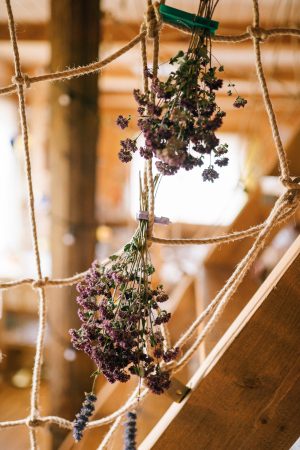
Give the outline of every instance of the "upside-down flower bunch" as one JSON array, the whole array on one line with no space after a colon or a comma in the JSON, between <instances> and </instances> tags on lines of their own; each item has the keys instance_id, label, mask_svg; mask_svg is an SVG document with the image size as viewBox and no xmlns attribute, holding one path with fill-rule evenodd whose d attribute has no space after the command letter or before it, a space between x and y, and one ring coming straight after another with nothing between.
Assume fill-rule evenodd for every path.
<instances>
[{"instance_id":1,"label":"upside-down flower bunch","mask_svg":"<svg viewBox=\"0 0 300 450\"><path fill-rule=\"evenodd\" d=\"M146 385L156 394L161 394L170 386L170 374L160 366L164 362L169 362L177 356L178 348L165 348L161 325L168 322L171 315L161 306L169 299L162 285L153 286L151 282L151 276L155 270L151 262L146 240L147 221L140 221L140 225L131 242L126 245L123 252L119 255L112 255L108 266L101 266L98 262L94 262L84 280L77 285L79 309L78 313L82 323L80 328L70 330L73 345L76 349L84 351L96 364L98 372L103 374L109 382L127 382L132 375L136 375L144 380Z\"/></svg>"},{"instance_id":2,"label":"upside-down flower bunch","mask_svg":"<svg viewBox=\"0 0 300 450\"><path fill-rule=\"evenodd\" d=\"M138 105L138 111L139 117L137 123L144 138L144 145L138 149L137 139L128 139L121 141L120 160L124 162L130 161L134 152L139 151L140 155L146 159L156 158L156 166L159 172L165 175L173 175L181 168L188 170L198 167L203 167L202 174L203 180L212 182L220 176L216 169L228 165L228 144L221 144L216 134L222 125L226 113L216 104L216 93L223 85L223 80L219 78L219 74L224 70L223 66L214 66L211 51L211 40L207 31L203 30L201 34L193 34L189 48L186 52L180 51L175 57L171 58L170 63L175 68L164 82L153 76L150 70L146 71L145 76L149 79L151 87L150 92L143 93L138 89L134 89L134 97ZM130 119L121 115L117 119L117 124L122 128L127 128ZM233 104L237 108L244 107L247 101L238 95ZM206 9L206 17L211 18L213 7ZM228 89L227 94L232 96L232 90ZM203 0L207 8L209 2Z\"/></svg>"}]
</instances>

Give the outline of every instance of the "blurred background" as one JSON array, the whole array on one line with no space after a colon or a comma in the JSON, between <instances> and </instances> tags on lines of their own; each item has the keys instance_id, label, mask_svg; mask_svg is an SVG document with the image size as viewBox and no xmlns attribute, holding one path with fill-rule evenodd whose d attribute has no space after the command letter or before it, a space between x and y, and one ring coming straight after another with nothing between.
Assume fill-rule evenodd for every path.
<instances>
[{"instance_id":1,"label":"blurred background","mask_svg":"<svg viewBox=\"0 0 300 450\"><path fill-rule=\"evenodd\" d=\"M120 139L137 135L135 124L136 106L132 94L133 88L142 88L140 50L138 45L97 74L66 82L33 84L26 93L36 210L43 274L50 277L65 277L87 269L95 258L102 259L124 245L135 230L138 205L138 178L142 163L137 155L131 164L122 164L117 157ZM229 164L213 184L204 183L198 169L162 179L157 197L156 214L168 217L172 222L169 226L155 225L155 235L165 237L194 237L211 236L261 223L267 216L282 189L278 179L278 162L257 78L251 40L237 44L213 43L213 55L224 67L224 88L219 94L218 103L227 113L219 138L229 144ZM33 76L105 58L137 35L145 11L146 1L136 0L74 0L13 0L12 5L16 20L23 73ZM23 147L19 124L17 95L0 97L0 275L2 281L36 276L29 221ZM174 317L171 327L172 339L176 338L218 291L251 244L250 239L218 247L165 247L153 245L151 249L157 279L163 283L171 295L169 307ZM84 390L90 390L92 365L70 347L68 329L78 324L74 288L48 288L49 314L42 392L42 413L62 415L72 420L82 401ZM21 418L29 412L29 391L38 322L36 293L28 285L0 292L0 337L1 345L0 386L0 420ZM300 120L298 115L300 91L299 75L300 65L299 39L287 36L273 38L262 44L262 55L266 78L293 176L300 175ZM290 222L279 228L237 294L235 303L227 308L221 321L182 375L182 381L186 380L236 316L299 232L299 211ZM213 17L220 22L219 34L240 34L252 22L252 1L221 0ZM261 27L299 27L300 11L298 0L264 0L261 4ZM163 79L170 71L169 58L188 47L189 37L167 26L162 29L159 74ZM4 0L0 0L0 85L10 84L14 69ZM70 437L57 430L42 430L43 448L96 448L104 429L87 433L83 444L74 445ZM126 399L130 388L107 385L100 379L101 400L97 407L96 418L109 413ZM22 428L17 433L13 429L0 432L0 448L28 449L27 431ZM161 398L154 412L149 399L143 408L144 424L140 432L144 436L170 402ZM243 110L234 109L226 91L227 83L235 83L238 92L249 101ZM169 0L168 5L196 13L199 2L192 0ZM119 114L133 116L129 129L122 131L114 124Z\"/></svg>"}]
</instances>

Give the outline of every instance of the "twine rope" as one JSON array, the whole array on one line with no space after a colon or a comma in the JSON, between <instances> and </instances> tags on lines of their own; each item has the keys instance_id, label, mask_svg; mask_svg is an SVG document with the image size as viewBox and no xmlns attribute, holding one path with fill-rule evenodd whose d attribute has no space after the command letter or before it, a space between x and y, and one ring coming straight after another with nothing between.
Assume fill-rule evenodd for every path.
<instances>
[{"instance_id":1,"label":"twine rope","mask_svg":"<svg viewBox=\"0 0 300 450\"><path fill-rule=\"evenodd\" d=\"M6 0L6 4L10 37L13 48L15 72L15 80L17 87L21 128L25 158L26 174L28 197L28 204L29 208L32 239L32 243L34 252L35 262L38 280L42 280L42 274L36 222L32 176L28 136L28 129L25 103L24 88L28 83L28 77L22 75L15 25L12 11L10 1ZM30 405L30 419L28 423L31 447L33 450L37 449L37 437L35 428L32 425L37 423L37 419L39 415L39 401L42 360L44 347L46 324L46 302L45 291L43 287L38 287L39 305L39 312L38 331L32 378L32 383Z\"/></svg>"},{"instance_id":2,"label":"twine rope","mask_svg":"<svg viewBox=\"0 0 300 450\"><path fill-rule=\"evenodd\" d=\"M291 178L286 154L281 141L276 118L268 90L261 59L260 44L270 37L286 35L300 37L300 30L292 28L274 28L266 29L260 28L258 0L253 0L253 25L247 28L247 32L239 35L213 36L212 40L222 42L235 43L252 39L256 60L256 68L280 164L281 181L286 191L277 201L268 218L264 223L248 229L211 238L178 240L159 239L152 235L154 220L154 190L152 166L148 161L146 168L147 191L149 203L149 241L160 244L177 245L195 244L199 245L229 242L257 235L253 245L219 293L180 338L176 344L181 347L189 341L205 318L211 316L202 331L178 361L168 366L174 374L185 366L220 317L225 307L246 275L276 224L291 217L299 204L300 196L300 177ZM29 428L31 449L37 449L36 428L50 423L71 431L73 423L59 416L39 416L39 397L42 357L44 346L46 315L46 306L45 287L71 286L84 278L88 271L67 278L51 279L42 276L35 213L28 134L24 89L37 82L44 81L66 80L98 71L140 43L144 68L147 67L147 57L146 38L153 39L153 73L157 76L159 45L159 35L162 25L158 9L159 4L149 0L145 23L141 26L141 32L126 45L105 59L83 66L34 77L22 73L15 26L10 0L6 0L9 27L14 56L15 72L11 85L1 88L0 95L18 92L20 118L25 156L29 211L31 222L32 240L37 273L37 279L28 278L0 283L0 289L8 289L29 283L39 293L39 323L31 395L30 413L27 418L11 421L0 422L0 429L25 425ZM106 446L125 413L133 408L149 394L148 388L143 388L140 394L135 390L127 402L120 408L110 415L88 423L87 428L93 428L114 422L101 445ZM191 30L184 29L179 24L174 27L190 34ZM144 89L148 91L148 86L144 81ZM107 265L108 259L102 262ZM167 330L163 333L167 336Z\"/></svg>"}]
</instances>

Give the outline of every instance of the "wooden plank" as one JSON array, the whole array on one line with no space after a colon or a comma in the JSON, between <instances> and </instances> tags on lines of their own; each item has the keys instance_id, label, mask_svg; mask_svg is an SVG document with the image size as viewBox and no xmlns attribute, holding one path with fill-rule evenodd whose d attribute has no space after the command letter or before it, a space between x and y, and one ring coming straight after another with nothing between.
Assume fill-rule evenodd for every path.
<instances>
[{"instance_id":1,"label":"wooden plank","mask_svg":"<svg viewBox=\"0 0 300 450\"><path fill-rule=\"evenodd\" d=\"M57 84L52 84L50 98L51 103L50 158L52 208L51 212L52 226L52 277L65 277L84 270L89 267L95 256L95 224L96 158L98 131L98 81L96 74ZM75 288L63 288L49 291L49 329L51 341L48 363L50 379L51 401L51 411L56 415L73 420L80 407L85 391L90 391L92 382L90 375L94 369L94 364L85 356L78 352L75 361L65 360L64 352L70 345L69 329L80 325L77 314L76 293ZM84 64L97 59L99 42L99 0L90 0L90 2L65 0L59 2L52 0L51 5L52 12L51 29L52 59L51 69ZM64 432L57 427L53 427L54 448L57 448Z\"/></svg>"},{"instance_id":2,"label":"wooden plank","mask_svg":"<svg viewBox=\"0 0 300 450\"><path fill-rule=\"evenodd\" d=\"M141 22L131 22L127 21L121 22L116 20L106 19L101 19L101 29L99 25L99 33L101 30L101 39L110 42L117 42L128 41L138 34L140 30ZM29 41L43 41L49 39L49 25L47 22L25 21L18 21L18 37L20 41L24 40ZM249 22L225 21L223 20L220 28L218 31L219 34L235 34L244 33L246 28L249 24ZM189 36L173 28L165 27L163 31L164 37L167 41L188 42ZM6 21L0 21L0 41L6 41L10 39ZM280 37L282 43L290 43L290 37ZM263 22L261 26L263 27Z\"/></svg>"},{"instance_id":3,"label":"wooden plank","mask_svg":"<svg viewBox=\"0 0 300 450\"><path fill-rule=\"evenodd\" d=\"M232 299L227 305L220 319L211 331L203 343L203 349L206 356L211 351L251 298L259 287L258 281L253 278L250 273L243 281L237 290ZM224 285L232 273L233 269L219 266L215 267L207 267L203 266L200 271L198 279L199 279L199 288L201 292L201 306L199 313L204 310L221 289Z\"/></svg>"},{"instance_id":4,"label":"wooden plank","mask_svg":"<svg viewBox=\"0 0 300 450\"><path fill-rule=\"evenodd\" d=\"M300 353L299 349L300 331L300 236L284 256L190 381L189 385L192 389L192 393L181 405L173 404L165 415L140 446L138 450L199 449L212 450L224 448L231 450L241 449L280 450L288 450L298 437L300 432Z\"/></svg>"}]
</instances>

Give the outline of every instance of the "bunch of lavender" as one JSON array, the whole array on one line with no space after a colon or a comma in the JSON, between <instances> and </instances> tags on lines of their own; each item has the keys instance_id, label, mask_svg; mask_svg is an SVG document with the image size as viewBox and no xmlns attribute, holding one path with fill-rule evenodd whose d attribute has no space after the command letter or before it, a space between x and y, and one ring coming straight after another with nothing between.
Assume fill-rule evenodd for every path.
<instances>
[{"instance_id":1,"label":"bunch of lavender","mask_svg":"<svg viewBox=\"0 0 300 450\"><path fill-rule=\"evenodd\" d=\"M94 404L97 399L97 397L92 393L85 393L85 399L83 403L79 413L77 414L73 424L73 436L76 442L80 441L83 435L83 432L86 427L86 426L91 415L93 414L94 410Z\"/></svg>"},{"instance_id":2,"label":"bunch of lavender","mask_svg":"<svg viewBox=\"0 0 300 450\"><path fill-rule=\"evenodd\" d=\"M76 349L84 351L95 363L99 373L103 373L109 382L127 382L132 375L136 375L144 380L153 393L160 394L170 386L170 373L161 368L161 364L172 360L178 355L178 348L165 350L164 338L161 332L161 325L169 321L171 314L162 308L162 304L168 300L168 296L165 292L162 285L152 286L151 277L155 270L151 262L146 240L147 226L147 221L141 220L138 229L131 242L124 247L124 251L119 255L110 256L110 264L102 266L95 262L82 282L77 285L78 296L77 301L80 307L78 312L82 325L78 330L70 330L73 345Z\"/></svg>"},{"instance_id":3,"label":"bunch of lavender","mask_svg":"<svg viewBox=\"0 0 300 450\"><path fill-rule=\"evenodd\" d=\"M224 70L223 66L216 67L212 65L211 42L210 37L207 31L203 30L201 34L194 34L187 52L181 51L169 61L171 65L176 65L176 69L172 71L165 82L153 77L152 73L148 69L145 75L149 78L151 85L151 92L142 93L139 89L134 89L134 97L138 105L138 125L145 139L145 145L139 148L139 153L146 159L157 158L156 165L159 172L165 175L173 175L181 168L188 170L198 167L204 167L202 174L203 180L212 182L219 177L216 167L220 168L228 164L228 145L220 143L215 133L221 128L226 113L216 104L216 92L223 86L223 80L219 78L219 73ZM133 153L137 151L137 139L121 140L120 161L127 162L131 160ZM212 1L201 0L199 10L200 14L210 19L215 6ZM127 128L130 119L119 116L116 123L122 128ZM237 108L244 107L247 101L238 95L233 104ZM228 92L228 96L233 94L231 88Z\"/></svg>"},{"instance_id":4,"label":"bunch of lavender","mask_svg":"<svg viewBox=\"0 0 300 450\"><path fill-rule=\"evenodd\" d=\"M136 445L137 423L137 414L134 412L128 412L127 416L127 420L125 423L125 450L136 450Z\"/></svg>"}]
</instances>

